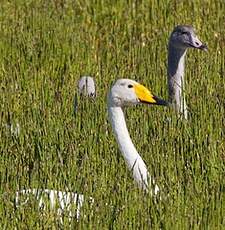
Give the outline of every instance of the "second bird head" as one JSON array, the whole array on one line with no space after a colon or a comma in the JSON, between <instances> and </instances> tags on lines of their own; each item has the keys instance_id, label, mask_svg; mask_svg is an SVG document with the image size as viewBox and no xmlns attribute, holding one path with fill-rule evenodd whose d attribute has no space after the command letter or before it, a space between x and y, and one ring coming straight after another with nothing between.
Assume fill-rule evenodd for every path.
<instances>
[{"instance_id":1,"label":"second bird head","mask_svg":"<svg viewBox=\"0 0 225 230\"><path fill-rule=\"evenodd\" d=\"M208 48L207 47L198 37L193 27L188 25L180 25L176 26L170 36L169 45L174 47L180 49L194 48L202 50L207 51Z\"/></svg>"}]
</instances>

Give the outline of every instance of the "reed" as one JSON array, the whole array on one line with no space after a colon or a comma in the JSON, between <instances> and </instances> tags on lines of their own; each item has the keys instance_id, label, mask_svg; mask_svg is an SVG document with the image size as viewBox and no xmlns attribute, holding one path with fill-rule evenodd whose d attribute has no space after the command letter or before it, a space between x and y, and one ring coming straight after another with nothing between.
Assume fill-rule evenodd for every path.
<instances>
[{"instance_id":1,"label":"reed","mask_svg":"<svg viewBox=\"0 0 225 230\"><path fill-rule=\"evenodd\" d=\"M64 229L198 229L223 229L225 225L225 105L224 97L225 76L225 33L224 20L225 4L223 0L167 1L85 1L56 0L52 1L20 1L1 2L0 29L0 78L1 90L0 169L1 173L0 186L0 229L38 229L59 228L62 224L54 212L39 212L35 200L31 200L28 206L16 208L14 204L16 190L31 188L44 188L81 193L93 197L95 201L92 207L86 202L82 208L79 221L64 219ZM167 98L167 78L166 67L168 37L174 27L179 24L191 24L196 27L199 36L209 47L208 53L189 51L186 65L186 95L190 111L189 121L177 120L176 113L170 109L137 106L126 110L128 128L133 141L148 166L149 171L154 177L162 192L162 199L158 200L139 191L126 167L112 133L107 114L106 98L108 90L116 78L129 78L138 80L162 98ZM94 101L80 97L78 111L74 114L73 102L76 91L77 81L81 75L94 75L97 88L97 97ZM14 132L11 127L17 127L18 123L20 128L19 132Z\"/></svg>"}]
</instances>

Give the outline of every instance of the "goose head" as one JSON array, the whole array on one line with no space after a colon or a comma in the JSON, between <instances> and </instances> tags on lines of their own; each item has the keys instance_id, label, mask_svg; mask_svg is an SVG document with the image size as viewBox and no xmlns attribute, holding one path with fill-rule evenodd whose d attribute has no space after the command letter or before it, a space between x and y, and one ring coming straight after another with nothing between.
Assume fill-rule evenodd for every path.
<instances>
[{"instance_id":1,"label":"goose head","mask_svg":"<svg viewBox=\"0 0 225 230\"><path fill-rule=\"evenodd\" d=\"M178 49L184 49L184 50L188 48L194 48L206 51L207 50L207 46L198 38L193 27L188 25L179 25L177 26L176 26L171 34L169 42L169 45L174 47Z\"/></svg>"},{"instance_id":2,"label":"goose head","mask_svg":"<svg viewBox=\"0 0 225 230\"><path fill-rule=\"evenodd\" d=\"M148 89L139 83L133 80L127 79L118 79L112 87L108 97L108 101L110 106L117 107L121 107L139 104L142 103L157 105L162 105L167 106L168 102L159 98L151 93Z\"/></svg>"}]
</instances>

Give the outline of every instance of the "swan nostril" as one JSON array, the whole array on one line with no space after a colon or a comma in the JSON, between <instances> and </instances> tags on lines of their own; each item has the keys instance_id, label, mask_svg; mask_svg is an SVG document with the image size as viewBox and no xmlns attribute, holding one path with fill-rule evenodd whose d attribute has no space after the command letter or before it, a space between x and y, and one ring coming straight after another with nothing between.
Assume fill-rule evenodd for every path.
<instances>
[{"instance_id":1,"label":"swan nostril","mask_svg":"<svg viewBox=\"0 0 225 230\"><path fill-rule=\"evenodd\" d=\"M197 42L194 43L198 46L201 45Z\"/></svg>"}]
</instances>

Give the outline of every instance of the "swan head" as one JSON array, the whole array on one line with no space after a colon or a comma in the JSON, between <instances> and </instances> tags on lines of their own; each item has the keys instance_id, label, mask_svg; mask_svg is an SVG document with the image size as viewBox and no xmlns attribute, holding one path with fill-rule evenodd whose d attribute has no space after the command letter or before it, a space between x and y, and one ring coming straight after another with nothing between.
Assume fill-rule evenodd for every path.
<instances>
[{"instance_id":1,"label":"swan head","mask_svg":"<svg viewBox=\"0 0 225 230\"><path fill-rule=\"evenodd\" d=\"M117 107L121 107L138 104L143 103L157 105L162 105L167 106L168 102L159 98L151 93L147 88L137 82L133 80L127 79L118 79L112 87L108 97L108 103L110 106Z\"/></svg>"},{"instance_id":2,"label":"swan head","mask_svg":"<svg viewBox=\"0 0 225 230\"><path fill-rule=\"evenodd\" d=\"M197 36L195 31L193 27L189 25L179 25L177 26L176 26L171 34L169 42L169 45L174 47L180 49L194 48L202 50L207 51L207 47Z\"/></svg>"},{"instance_id":3,"label":"swan head","mask_svg":"<svg viewBox=\"0 0 225 230\"><path fill-rule=\"evenodd\" d=\"M88 97L93 97L93 99L96 95L95 82L93 78L94 77L88 76L84 76L80 78L78 82L78 89L80 94Z\"/></svg>"}]
</instances>

